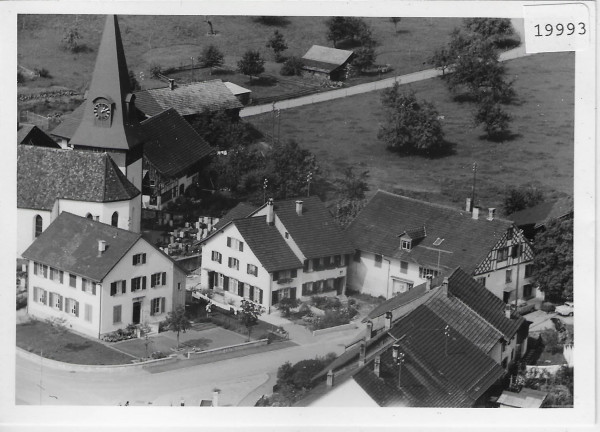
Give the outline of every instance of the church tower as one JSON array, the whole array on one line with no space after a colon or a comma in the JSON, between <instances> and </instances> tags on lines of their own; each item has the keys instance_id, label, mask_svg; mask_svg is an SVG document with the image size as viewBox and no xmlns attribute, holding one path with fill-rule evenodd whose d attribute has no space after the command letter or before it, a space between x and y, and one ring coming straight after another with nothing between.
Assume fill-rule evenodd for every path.
<instances>
[{"instance_id":1,"label":"church tower","mask_svg":"<svg viewBox=\"0 0 600 432\"><path fill-rule=\"evenodd\" d=\"M121 36L116 15L108 15L98 52L90 86L88 90L82 120L70 141L74 149L107 152L126 176L129 181L141 191L142 187L142 164L143 148L140 127L135 108L135 96L132 92Z\"/></svg>"}]
</instances>

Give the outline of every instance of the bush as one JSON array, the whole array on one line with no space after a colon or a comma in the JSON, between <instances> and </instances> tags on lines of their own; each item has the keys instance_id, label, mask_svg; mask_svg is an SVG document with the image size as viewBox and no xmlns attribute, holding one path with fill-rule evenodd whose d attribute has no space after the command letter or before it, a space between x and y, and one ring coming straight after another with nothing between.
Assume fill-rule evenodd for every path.
<instances>
[{"instance_id":1,"label":"bush","mask_svg":"<svg viewBox=\"0 0 600 432\"><path fill-rule=\"evenodd\" d=\"M517 312L522 316L532 312L535 311L535 306L534 304L530 304L525 306L519 307L517 308Z\"/></svg>"},{"instance_id":2,"label":"bush","mask_svg":"<svg viewBox=\"0 0 600 432\"><path fill-rule=\"evenodd\" d=\"M159 359L166 358L167 356L167 354L166 354L161 351L156 351L152 353L151 356L152 359Z\"/></svg>"},{"instance_id":3,"label":"bush","mask_svg":"<svg viewBox=\"0 0 600 432\"><path fill-rule=\"evenodd\" d=\"M27 296L17 296L16 301L16 310L19 310L27 306Z\"/></svg>"},{"instance_id":4,"label":"bush","mask_svg":"<svg viewBox=\"0 0 600 432\"><path fill-rule=\"evenodd\" d=\"M52 77L47 69L43 68L40 69L36 68L35 67L35 71L40 77L45 78L52 78Z\"/></svg>"},{"instance_id":5,"label":"bush","mask_svg":"<svg viewBox=\"0 0 600 432\"><path fill-rule=\"evenodd\" d=\"M23 84L26 80L25 76L21 72L17 72L17 83Z\"/></svg>"},{"instance_id":6,"label":"bush","mask_svg":"<svg viewBox=\"0 0 600 432\"><path fill-rule=\"evenodd\" d=\"M299 300L297 299L285 298L278 303L277 308L281 313L286 318L290 316L290 309L295 308L299 305Z\"/></svg>"},{"instance_id":7,"label":"bush","mask_svg":"<svg viewBox=\"0 0 600 432\"><path fill-rule=\"evenodd\" d=\"M318 296L312 296L311 301L314 307L324 310L336 310L342 307L340 300L336 297Z\"/></svg>"},{"instance_id":8,"label":"bush","mask_svg":"<svg viewBox=\"0 0 600 432\"><path fill-rule=\"evenodd\" d=\"M158 65L160 64L153 63L150 67L149 72L151 78L159 78L159 75L162 74L162 66Z\"/></svg>"},{"instance_id":9,"label":"bush","mask_svg":"<svg viewBox=\"0 0 600 432\"><path fill-rule=\"evenodd\" d=\"M563 347L559 340L559 335L557 331L552 329L546 329L541 334L545 346L545 350L552 354L562 353Z\"/></svg>"},{"instance_id":10,"label":"bush","mask_svg":"<svg viewBox=\"0 0 600 432\"><path fill-rule=\"evenodd\" d=\"M280 74L283 76L302 76L302 70L303 64L301 60L297 57L289 57L283 64L280 70Z\"/></svg>"},{"instance_id":11,"label":"bush","mask_svg":"<svg viewBox=\"0 0 600 432\"><path fill-rule=\"evenodd\" d=\"M327 310L324 316L315 318L311 325L312 331L316 330L334 327L347 324L350 322L350 314L348 309L342 309L338 310Z\"/></svg>"},{"instance_id":12,"label":"bush","mask_svg":"<svg viewBox=\"0 0 600 432\"><path fill-rule=\"evenodd\" d=\"M550 312L554 312L555 310L555 305L549 302L543 302L541 305L540 310L541 310L548 313Z\"/></svg>"}]
</instances>

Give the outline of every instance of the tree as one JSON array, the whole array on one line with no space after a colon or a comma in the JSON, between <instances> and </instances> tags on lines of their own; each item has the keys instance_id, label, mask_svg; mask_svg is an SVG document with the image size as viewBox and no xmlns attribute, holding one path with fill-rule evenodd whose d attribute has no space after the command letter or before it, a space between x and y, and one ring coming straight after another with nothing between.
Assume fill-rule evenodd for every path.
<instances>
[{"instance_id":1,"label":"tree","mask_svg":"<svg viewBox=\"0 0 600 432\"><path fill-rule=\"evenodd\" d=\"M349 166L344 169L344 177L336 181L337 185L337 192L342 199L351 200L361 200L365 198L365 194L369 189L367 182L369 175L369 171L363 171L357 174L353 166Z\"/></svg>"},{"instance_id":2,"label":"tree","mask_svg":"<svg viewBox=\"0 0 600 432\"><path fill-rule=\"evenodd\" d=\"M177 336L177 349L179 349L179 342L180 332L186 333L184 332L191 327L191 323L186 316L185 312L185 308L182 306L178 306L175 310L169 313L165 321L165 325L167 329L171 331L176 332Z\"/></svg>"},{"instance_id":3,"label":"tree","mask_svg":"<svg viewBox=\"0 0 600 432\"><path fill-rule=\"evenodd\" d=\"M264 65L265 61L262 58L259 52L255 50L248 50L243 56L241 60L237 62L239 72L250 77L251 81L253 76L256 76L264 72Z\"/></svg>"},{"instance_id":4,"label":"tree","mask_svg":"<svg viewBox=\"0 0 600 432\"><path fill-rule=\"evenodd\" d=\"M376 57L375 51L372 47L366 46L368 47L360 47L354 51L355 55L354 59L352 61L353 66L357 68L361 72L371 67L375 63Z\"/></svg>"},{"instance_id":5,"label":"tree","mask_svg":"<svg viewBox=\"0 0 600 432\"><path fill-rule=\"evenodd\" d=\"M79 52L80 46L78 42L81 38L78 27L76 26L71 26L66 28L62 39L62 44L63 48L73 53Z\"/></svg>"},{"instance_id":6,"label":"tree","mask_svg":"<svg viewBox=\"0 0 600 432\"><path fill-rule=\"evenodd\" d=\"M505 18L465 18L463 21L463 27L466 31L474 33L484 38L489 40L496 45L501 42L514 35L515 32L510 20Z\"/></svg>"},{"instance_id":7,"label":"tree","mask_svg":"<svg viewBox=\"0 0 600 432\"><path fill-rule=\"evenodd\" d=\"M129 70L128 73L130 84L132 90L139 90L142 88L141 87L138 80L137 79L135 73L131 70Z\"/></svg>"},{"instance_id":8,"label":"tree","mask_svg":"<svg viewBox=\"0 0 600 432\"><path fill-rule=\"evenodd\" d=\"M327 39L333 42L334 47L337 47L337 43L346 40L357 42L364 46L372 46L376 43L372 36L372 31L367 24L362 18L354 17L333 17L328 19L325 23L327 27Z\"/></svg>"},{"instance_id":9,"label":"tree","mask_svg":"<svg viewBox=\"0 0 600 432\"><path fill-rule=\"evenodd\" d=\"M281 313L283 317L289 317L291 309L297 307L299 304L299 300L297 299L288 298L284 298L279 301L277 308Z\"/></svg>"},{"instance_id":10,"label":"tree","mask_svg":"<svg viewBox=\"0 0 600 432\"><path fill-rule=\"evenodd\" d=\"M442 76L445 76L446 69L447 71L451 65L451 57L449 52L447 48L442 47L435 50L433 55L429 61L436 69L440 69L442 72Z\"/></svg>"},{"instance_id":11,"label":"tree","mask_svg":"<svg viewBox=\"0 0 600 432\"><path fill-rule=\"evenodd\" d=\"M272 36L268 41L266 45L267 48L271 48L273 50L275 59L277 62L281 62L285 58L280 54L288 48L288 47L284 38L283 34L276 30L275 30Z\"/></svg>"},{"instance_id":12,"label":"tree","mask_svg":"<svg viewBox=\"0 0 600 432\"><path fill-rule=\"evenodd\" d=\"M283 64L279 73L284 76L301 76L302 74L304 64L303 64L302 60L297 57L289 57Z\"/></svg>"},{"instance_id":13,"label":"tree","mask_svg":"<svg viewBox=\"0 0 600 432\"><path fill-rule=\"evenodd\" d=\"M201 54L200 58L201 64L202 62L203 67L207 67L211 68L222 66L224 61L224 55L216 46L212 44L206 47L205 47Z\"/></svg>"},{"instance_id":14,"label":"tree","mask_svg":"<svg viewBox=\"0 0 600 432\"><path fill-rule=\"evenodd\" d=\"M557 301L572 300L573 296L573 218L561 220L555 220L546 225L546 230L536 235L533 245L534 258L533 263L534 267L533 282L546 294L546 298L551 301Z\"/></svg>"},{"instance_id":15,"label":"tree","mask_svg":"<svg viewBox=\"0 0 600 432\"><path fill-rule=\"evenodd\" d=\"M503 206L504 212L507 216L513 213L539 204L544 201L544 195L542 191L533 187L523 188L524 187L516 188L514 187L507 190L504 197Z\"/></svg>"},{"instance_id":16,"label":"tree","mask_svg":"<svg viewBox=\"0 0 600 432\"><path fill-rule=\"evenodd\" d=\"M241 309L238 313L239 319L242 323L247 329L248 333L248 341L250 338L251 330L253 326L257 325L258 321L258 317L262 314L263 310L262 306L242 298L241 305Z\"/></svg>"},{"instance_id":17,"label":"tree","mask_svg":"<svg viewBox=\"0 0 600 432\"><path fill-rule=\"evenodd\" d=\"M307 177L311 172L314 184L319 173L319 168L314 154L298 145L296 141L291 140L286 142L276 142L265 158L266 162L264 177L269 180L269 191L275 199L282 198L286 199L290 197L302 195L307 193Z\"/></svg>"},{"instance_id":18,"label":"tree","mask_svg":"<svg viewBox=\"0 0 600 432\"><path fill-rule=\"evenodd\" d=\"M397 33L397 25L401 20L401 18L399 17L391 17L390 16L389 21L394 24L395 28L395 32Z\"/></svg>"},{"instance_id":19,"label":"tree","mask_svg":"<svg viewBox=\"0 0 600 432\"><path fill-rule=\"evenodd\" d=\"M417 101L414 92L404 94L400 93L398 82L393 87L385 91L382 96L382 104L385 110L385 119L378 132L378 138L387 145L388 149L405 153L413 153L430 154L442 150L445 145L444 135L437 110L431 103L424 101Z\"/></svg>"},{"instance_id":20,"label":"tree","mask_svg":"<svg viewBox=\"0 0 600 432\"><path fill-rule=\"evenodd\" d=\"M479 102L477 112L476 111L474 122L476 126L483 124L486 134L488 139L500 139L505 136L506 136L509 131L509 124L511 120L511 116L504 111L499 103L494 102L492 98L488 98Z\"/></svg>"}]
</instances>

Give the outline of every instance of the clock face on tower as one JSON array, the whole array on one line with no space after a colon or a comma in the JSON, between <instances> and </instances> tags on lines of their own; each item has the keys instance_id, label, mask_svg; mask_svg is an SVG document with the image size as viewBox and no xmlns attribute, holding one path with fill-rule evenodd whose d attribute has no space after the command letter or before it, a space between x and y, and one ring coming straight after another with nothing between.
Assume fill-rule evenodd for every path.
<instances>
[{"instance_id":1,"label":"clock face on tower","mask_svg":"<svg viewBox=\"0 0 600 432\"><path fill-rule=\"evenodd\" d=\"M109 105L105 102L99 102L94 105L94 113L95 117L99 120L108 120L110 117L111 113L111 109Z\"/></svg>"}]
</instances>

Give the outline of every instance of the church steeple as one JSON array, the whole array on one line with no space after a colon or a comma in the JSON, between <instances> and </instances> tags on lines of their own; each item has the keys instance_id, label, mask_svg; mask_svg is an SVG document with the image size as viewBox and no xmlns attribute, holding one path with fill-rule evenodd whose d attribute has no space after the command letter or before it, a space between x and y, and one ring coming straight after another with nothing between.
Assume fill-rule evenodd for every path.
<instances>
[{"instance_id":1,"label":"church steeple","mask_svg":"<svg viewBox=\"0 0 600 432\"><path fill-rule=\"evenodd\" d=\"M140 144L139 122L136 117L134 106L135 96L132 94L124 51L116 15L108 15L98 52L90 86L85 103L84 114L80 124L69 142L76 148L98 148L107 151L115 150L128 151ZM127 158L131 163L131 158L129 154Z\"/></svg>"}]
</instances>

